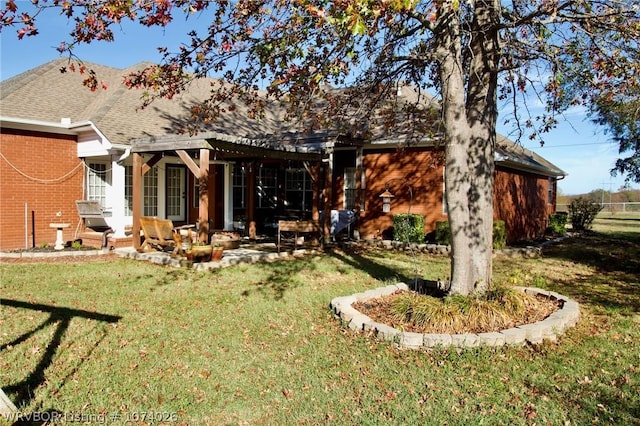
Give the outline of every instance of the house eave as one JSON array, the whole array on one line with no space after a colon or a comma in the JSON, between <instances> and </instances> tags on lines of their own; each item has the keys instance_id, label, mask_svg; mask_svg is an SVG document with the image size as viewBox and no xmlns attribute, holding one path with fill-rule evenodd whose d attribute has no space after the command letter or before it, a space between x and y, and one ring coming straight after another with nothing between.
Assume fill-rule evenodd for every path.
<instances>
[{"instance_id":1,"label":"house eave","mask_svg":"<svg viewBox=\"0 0 640 426\"><path fill-rule=\"evenodd\" d=\"M129 146L121 144L112 144L93 122L87 121L72 122L68 119L63 118L60 122L56 122L0 116L0 127L28 131L66 135L77 136L85 132L92 132L96 134L102 142L106 143L105 148L105 152L113 152L122 153L128 150Z\"/></svg>"},{"instance_id":2,"label":"house eave","mask_svg":"<svg viewBox=\"0 0 640 426\"><path fill-rule=\"evenodd\" d=\"M530 165L526 165L520 162L514 161L508 159L502 160L496 159L495 164L502 167L514 170L530 173L536 174L547 177L552 177L558 179L565 177L567 173L559 169L551 169L543 167L537 167Z\"/></svg>"},{"instance_id":3,"label":"house eave","mask_svg":"<svg viewBox=\"0 0 640 426\"><path fill-rule=\"evenodd\" d=\"M62 121L60 122L55 122L18 118L14 117L0 116L0 127L19 130L31 131L67 135L78 135L78 129L70 127L70 123Z\"/></svg>"}]
</instances>

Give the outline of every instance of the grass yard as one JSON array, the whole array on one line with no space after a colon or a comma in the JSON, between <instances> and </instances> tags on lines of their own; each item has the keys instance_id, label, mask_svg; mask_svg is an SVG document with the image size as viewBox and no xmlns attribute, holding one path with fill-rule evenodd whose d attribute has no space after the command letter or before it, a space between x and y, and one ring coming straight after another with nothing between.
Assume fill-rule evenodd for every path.
<instances>
[{"instance_id":1,"label":"grass yard","mask_svg":"<svg viewBox=\"0 0 640 426\"><path fill-rule=\"evenodd\" d=\"M382 252L352 253L338 252L288 261L234 267L212 272L196 272L125 260L64 264L38 263L0 264L2 305L0 312L0 386L22 412L105 418L107 424L182 424L197 425L242 424L270 425L339 424L554 424L640 424L640 219L599 218L592 232L548 248L541 259L495 259L495 280L548 288L580 301L583 315L579 324L556 342L533 347L406 352L345 329L327 310L331 298L414 277L414 265L410 256ZM446 278L449 259L423 255L417 257L421 275L429 279Z\"/></svg>"}]
</instances>

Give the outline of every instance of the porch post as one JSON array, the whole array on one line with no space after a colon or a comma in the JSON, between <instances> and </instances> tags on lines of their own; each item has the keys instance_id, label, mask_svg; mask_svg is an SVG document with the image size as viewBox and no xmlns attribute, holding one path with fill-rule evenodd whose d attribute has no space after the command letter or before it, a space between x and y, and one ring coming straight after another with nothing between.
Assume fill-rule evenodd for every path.
<instances>
[{"instance_id":1,"label":"porch post","mask_svg":"<svg viewBox=\"0 0 640 426\"><path fill-rule=\"evenodd\" d=\"M140 218L142 214L142 186L143 182L142 177L142 159L141 155L137 153L133 153L133 165L132 188L132 222L132 232L133 246L136 250L140 248L141 243L140 238Z\"/></svg>"},{"instance_id":2,"label":"porch post","mask_svg":"<svg viewBox=\"0 0 640 426\"><path fill-rule=\"evenodd\" d=\"M366 183L363 162L363 148L359 146L356 150L356 174L355 179L356 189L355 204L356 225L353 234L354 239L359 240L360 238L360 232L359 228L360 224L360 216L361 212L364 208L364 194L366 187Z\"/></svg>"},{"instance_id":3,"label":"porch post","mask_svg":"<svg viewBox=\"0 0 640 426\"><path fill-rule=\"evenodd\" d=\"M256 239L255 207L256 206L255 199L256 190L255 189L255 171L256 165L255 161L251 161L248 166L248 170L246 182L247 192L245 195L246 197L246 201L245 205L246 207L247 223L248 224L244 225L249 227L249 239Z\"/></svg>"},{"instance_id":4,"label":"porch post","mask_svg":"<svg viewBox=\"0 0 640 426\"><path fill-rule=\"evenodd\" d=\"M325 244L330 242L331 238L330 232L331 228L332 191L333 183L334 156L333 152L328 152L328 162L326 164L325 174L324 203L324 216L323 231Z\"/></svg>"},{"instance_id":5,"label":"porch post","mask_svg":"<svg viewBox=\"0 0 640 426\"><path fill-rule=\"evenodd\" d=\"M312 208L312 220L316 221L319 220L320 200L320 194L321 162L315 162L311 170L312 172Z\"/></svg>"},{"instance_id":6,"label":"porch post","mask_svg":"<svg viewBox=\"0 0 640 426\"><path fill-rule=\"evenodd\" d=\"M200 149L199 186L199 225L198 240L202 242L208 243L209 223L209 197L208 193L209 173L209 149Z\"/></svg>"},{"instance_id":7,"label":"porch post","mask_svg":"<svg viewBox=\"0 0 640 426\"><path fill-rule=\"evenodd\" d=\"M232 176L233 168L231 163L225 163L224 166L224 207L224 230L233 230L233 213L234 209L233 200L233 193L232 189L233 181Z\"/></svg>"}]
</instances>

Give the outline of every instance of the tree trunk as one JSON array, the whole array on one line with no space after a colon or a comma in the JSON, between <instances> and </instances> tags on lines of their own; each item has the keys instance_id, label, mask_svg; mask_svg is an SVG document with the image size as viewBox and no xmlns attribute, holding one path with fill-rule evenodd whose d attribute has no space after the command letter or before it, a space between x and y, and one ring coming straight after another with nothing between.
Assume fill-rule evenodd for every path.
<instances>
[{"instance_id":1,"label":"tree trunk","mask_svg":"<svg viewBox=\"0 0 640 426\"><path fill-rule=\"evenodd\" d=\"M488 32L482 37L472 40L470 48L469 73L472 77L467 82L467 90L465 95L464 65L459 18L455 10L444 11L442 19L449 31L443 31L438 41L439 68L442 87L442 110L445 129L446 157L445 179L446 201L451 231L451 294L467 295L474 292L484 292L491 283L492 275L493 184L495 133L495 124L497 119L496 94L497 73L494 61L498 54L493 48L497 48L497 32ZM499 7L499 1L485 2L477 1L476 6L476 18L473 25L486 29L493 18L494 7Z\"/></svg>"}]
</instances>

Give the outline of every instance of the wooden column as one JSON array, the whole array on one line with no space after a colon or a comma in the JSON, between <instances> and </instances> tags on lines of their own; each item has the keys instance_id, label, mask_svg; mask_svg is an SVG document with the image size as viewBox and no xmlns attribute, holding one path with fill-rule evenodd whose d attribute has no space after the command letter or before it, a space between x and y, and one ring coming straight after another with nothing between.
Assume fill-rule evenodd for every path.
<instances>
[{"instance_id":1,"label":"wooden column","mask_svg":"<svg viewBox=\"0 0 640 426\"><path fill-rule=\"evenodd\" d=\"M209 196L208 192L209 180L209 149L200 149L199 183L199 225L198 240L202 242L208 243L209 225Z\"/></svg>"},{"instance_id":2,"label":"wooden column","mask_svg":"<svg viewBox=\"0 0 640 426\"><path fill-rule=\"evenodd\" d=\"M356 150L356 172L355 177L356 183L355 210L356 224L353 233L353 237L358 240L360 237L360 231L359 227L361 222L360 217L361 212L364 208L364 195L366 187L366 183L363 162L363 148L359 146Z\"/></svg>"},{"instance_id":3,"label":"wooden column","mask_svg":"<svg viewBox=\"0 0 640 426\"><path fill-rule=\"evenodd\" d=\"M329 243L331 238L330 230L331 226L332 193L333 182L334 156L332 151L329 155L328 162L326 163L325 174L324 203L324 218L323 231L325 243Z\"/></svg>"},{"instance_id":4,"label":"wooden column","mask_svg":"<svg viewBox=\"0 0 640 426\"><path fill-rule=\"evenodd\" d=\"M320 186L321 172L321 162L319 161L314 163L312 168L310 169L310 173L312 180L312 190L313 194L312 207L312 220L316 221L319 220L319 215L321 196L320 192L321 184Z\"/></svg>"},{"instance_id":5,"label":"wooden column","mask_svg":"<svg viewBox=\"0 0 640 426\"><path fill-rule=\"evenodd\" d=\"M255 177L256 173L255 171L257 166L256 162L250 162L248 166L248 171L245 184L246 182L247 193L245 194L246 200L245 207L247 219L248 232L250 239L256 239L256 225L255 220L256 200Z\"/></svg>"},{"instance_id":6,"label":"wooden column","mask_svg":"<svg viewBox=\"0 0 640 426\"><path fill-rule=\"evenodd\" d=\"M133 246L136 250L141 246L140 235L140 217L142 216L143 204L142 200L143 190L143 176L162 159L162 153L156 153L147 163L143 164L143 160L141 154L133 153L133 171L132 184L133 198L132 203L133 217L132 230Z\"/></svg>"}]
</instances>

